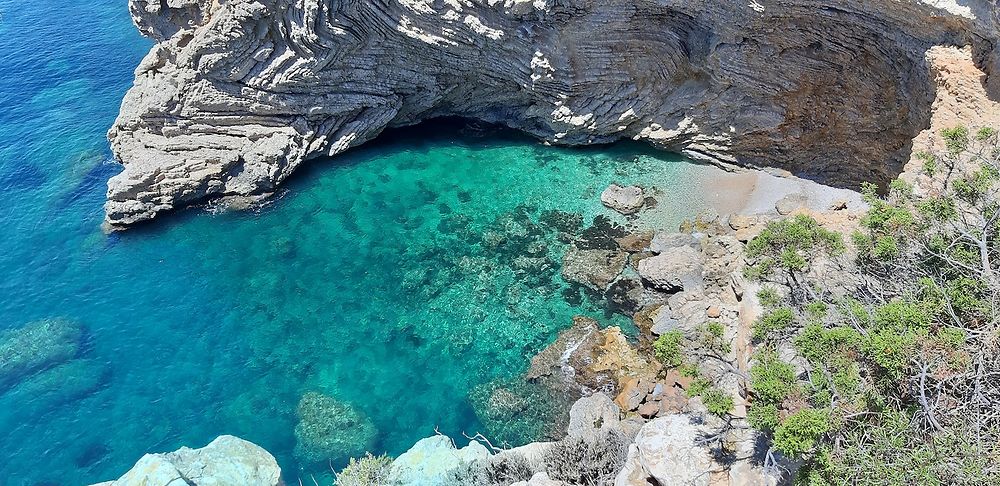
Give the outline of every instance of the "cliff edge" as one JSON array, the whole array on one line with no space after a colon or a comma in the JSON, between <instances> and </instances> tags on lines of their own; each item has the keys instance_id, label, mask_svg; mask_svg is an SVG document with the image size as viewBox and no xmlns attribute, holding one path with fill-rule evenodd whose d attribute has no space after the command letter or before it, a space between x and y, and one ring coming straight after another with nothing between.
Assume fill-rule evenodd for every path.
<instances>
[{"instance_id":1,"label":"cliff edge","mask_svg":"<svg viewBox=\"0 0 1000 486\"><path fill-rule=\"evenodd\" d=\"M859 181L886 182L903 170L914 136L929 126L935 85L925 54L933 45L968 46L996 100L1000 11L992 0L755 0L737 3L713 0L129 0L129 9L141 33L158 41L136 69L135 84L128 92L108 139L125 170L109 180L105 220L113 227L131 224L195 202L221 197L244 203L267 196L307 158L340 153L375 137L388 127L411 125L436 116L458 116L508 125L555 144L592 144L632 138L700 159L754 166L778 166L804 177L854 188Z\"/></svg>"}]
</instances>

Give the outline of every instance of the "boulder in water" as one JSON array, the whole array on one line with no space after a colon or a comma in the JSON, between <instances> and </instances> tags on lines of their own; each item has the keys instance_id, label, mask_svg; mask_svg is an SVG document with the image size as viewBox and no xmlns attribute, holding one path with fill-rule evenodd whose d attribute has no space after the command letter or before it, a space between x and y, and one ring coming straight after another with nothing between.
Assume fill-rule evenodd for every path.
<instances>
[{"instance_id":1,"label":"boulder in water","mask_svg":"<svg viewBox=\"0 0 1000 486\"><path fill-rule=\"evenodd\" d=\"M632 214L639 211L645 205L645 199L642 188L635 186L622 186L615 184L611 184L601 194L601 202L606 206L622 214Z\"/></svg>"}]
</instances>

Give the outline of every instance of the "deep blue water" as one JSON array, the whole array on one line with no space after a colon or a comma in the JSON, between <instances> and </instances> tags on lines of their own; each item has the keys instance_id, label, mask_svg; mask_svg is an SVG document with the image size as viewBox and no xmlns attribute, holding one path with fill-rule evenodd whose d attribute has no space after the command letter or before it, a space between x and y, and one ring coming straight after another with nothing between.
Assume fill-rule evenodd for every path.
<instances>
[{"instance_id":1,"label":"deep blue water","mask_svg":"<svg viewBox=\"0 0 1000 486\"><path fill-rule=\"evenodd\" d=\"M508 242L539 231L545 210L557 209L582 215L586 221L606 213L596 195L612 180L656 186L664 191L649 224L670 225L698 210L701 195L695 188L705 169L624 146L593 150L554 149L502 132L483 138L469 137L444 124L391 133L386 139L333 160L313 162L273 204L254 212L217 214L195 209L110 237L99 231L106 179L117 172L104 139L135 66L151 45L133 29L123 0L0 2L0 314L0 330L18 330L38 320L61 318L85 329L74 357L16 377L16 384L0 391L0 485L79 484L116 478L146 452L204 445L219 434L236 434L260 444L277 455L289 483L327 470L295 459L296 405L304 392L319 391L359 409L378 429L371 449L396 455L437 428L453 436L482 430L469 399L470 391L489 381L512 377L579 312L599 317L607 324L623 324L625 319L604 316L597 304L564 299L557 266L535 265L527 269L516 259L524 249ZM562 246L549 236L533 236L545 240L548 261L559 262Z\"/></svg>"}]
</instances>

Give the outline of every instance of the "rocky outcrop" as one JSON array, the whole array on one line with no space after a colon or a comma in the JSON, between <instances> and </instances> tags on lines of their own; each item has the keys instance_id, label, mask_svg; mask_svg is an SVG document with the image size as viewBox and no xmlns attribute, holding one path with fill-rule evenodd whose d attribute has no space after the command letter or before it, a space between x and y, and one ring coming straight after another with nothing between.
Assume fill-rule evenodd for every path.
<instances>
[{"instance_id":1,"label":"rocky outcrop","mask_svg":"<svg viewBox=\"0 0 1000 486\"><path fill-rule=\"evenodd\" d=\"M645 205L645 200L642 188L635 186L620 186L616 184L611 184L602 192L601 197L602 204L622 214L629 215L637 212Z\"/></svg>"},{"instance_id":2,"label":"rocky outcrop","mask_svg":"<svg viewBox=\"0 0 1000 486\"><path fill-rule=\"evenodd\" d=\"M598 391L614 394L631 378L654 376L659 369L659 364L651 361L641 355L629 343L619 327L598 328L597 322L590 318L576 316L572 327L561 332L556 340L532 358L530 367L525 376L529 380L540 381L546 385L569 394L574 398Z\"/></svg>"},{"instance_id":3,"label":"rocky outcrop","mask_svg":"<svg viewBox=\"0 0 1000 486\"><path fill-rule=\"evenodd\" d=\"M629 458L626 466L616 479L615 486L623 486L648 484L708 486L713 462L708 448L699 443L704 437L712 434L713 429L696 417L680 414L676 414L650 421L641 428L629 451Z\"/></svg>"},{"instance_id":4,"label":"rocky outcrop","mask_svg":"<svg viewBox=\"0 0 1000 486\"><path fill-rule=\"evenodd\" d=\"M278 486L283 484L280 477L280 468L272 455L262 448L252 443L233 436L224 435L217 438L203 448L195 449L184 447L171 453L148 454L142 457L133 468L116 480L97 484L93 486L253 486Z\"/></svg>"},{"instance_id":5,"label":"rocky outcrop","mask_svg":"<svg viewBox=\"0 0 1000 486\"><path fill-rule=\"evenodd\" d=\"M934 45L970 45L972 60L990 75L997 67L997 6L990 0L786 0L778 2L703 0L459 0L440 2L425 0L129 0L130 12L141 31L158 42L136 69L135 85L123 99L121 113L109 133L112 149L125 168L109 181L106 221L112 225L127 225L206 198L223 197L241 203L268 195L307 158L337 154L373 138L388 127L410 125L436 116L461 116L508 125L556 144L592 144L630 138L699 158L753 165L777 165L807 177L853 186L861 180L887 181L909 157L910 139L927 125L935 89L924 53Z\"/></svg>"},{"instance_id":6,"label":"rocky outcrop","mask_svg":"<svg viewBox=\"0 0 1000 486\"><path fill-rule=\"evenodd\" d=\"M484 445L476 441L470 441L466 447L457 448L452 440L446 436L437 435L420 440L412 447L393 461L390 470L390 476L395 484L402 486L432 486L444 484L450 473L463 465L488 458L491 453Z\"/></svg>"}]
</instances>

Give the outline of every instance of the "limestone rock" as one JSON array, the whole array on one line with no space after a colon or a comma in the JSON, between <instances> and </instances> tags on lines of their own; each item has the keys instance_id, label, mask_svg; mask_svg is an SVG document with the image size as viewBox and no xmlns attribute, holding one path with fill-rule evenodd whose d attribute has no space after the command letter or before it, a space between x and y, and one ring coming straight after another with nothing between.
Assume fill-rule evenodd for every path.
<instances>
[{"instance_id":1,"label":"limestone rock","mask_svg":"<svg viewBox=\"0 0 1000 486\"><path fill-rule=\"evenodd\" d=\"M599 291L607 290L611 283L624 269L628 257L627 253L615 250L606 250L598 249L582 250L572 245L567 251L563 259L562 274L567 281L578 283Z\"/></svg>"},{"instance_id":2,"label":"limestone rock","mask_svg":"<svg viewBox=\"0 0 1000 486\"><path fill-rule=\"evenodd\" d=\"M599 330L595 320L577 315L572 327L560 333L555 342L533 357L525 378L532 380L545 380L551 386L561 387L565 391L578 396L596 391L603 391L614 395L630 378L655 376L660 366L643 357L628 340L617 326Z\"/></svg>"},{"instance_id":3,"label":"limestone rock","mask_svg":"<svg viewBox=\"0 0 1000 486\"><path fill-rule=\"evenodd\" d=\"M631 0L499 1L429 1L181 0L175 1L129 0L129 9L140 31L157 42L135 70L135 81L109 134L112 151L125 168L108 182L106 221L115 227L149 219L163 212L211 198L256 199L270 194L308 158L336 155L376 137L387 128L450 115L500 123L554 143L576 145L632 139L704 160L776 166L826 182L855 188L861 180L889 180L909 157L909 141L928 124L935 86L925 54L934 45L970 45L982 67L997 66L997 4L991 0L794 0L776 4L719 0L636 2Z\"/></svg>"},{"instance_id":4,"label":"limestone rock","mask_svg":"<svg viewBox=\"0 0 1000 486\"><path fill-rule=\"evenodd\" d=\"M555 341L533 357L526 375L527 379L532 380L556 373L565 371L570 365L569 361L572 354L582 349L589 350L595 346L599 329L596 321L582 316L578 316L573 318L573 325L569 328L560 332Z\"/></svg>"},{"instance_id":5,"label":"limestone rock","mask_svg":"<svg viewBox=\"0 0 1000 486\"><path fill-rule=\"evenodd\" d=\"M680 322L673 317L669 306L663 304L650 314L651 322L650 332L656 336L662 335L668 332L676 329L680 326Z\"/></svg>"},{"instance_id":6,"label":"limestone rock","mask_svg":"<svg viewBox=\"0 0 1000 486\"><path fill-rule=\"evenodd\" d=\"M642 252L646 250L650 245L655 235L653 231L643 231L645 232L630 233L616 240L620 249L631 253Z\"/></svg>"},{"instance_id":7,"label":"limestone rock","mask_svg":"<svg viewBox=\"0 0 1000 486\"><path fill-rule=\"evenodd\" d=\"M635 439L636 453L635 458L645 475L664 485L684 485L707 486L709 482L709 471L713 468L713 462L708 449L698 443L698 438L711 432L708 427L697 422L697 419L685 414L674 414L652 420L642 427ZM617 484L629 484L622 474L634 474L633 468L626 467L619 475Z\"/></svg>"},{"instance_id":8,"label":"limestone rock","mask_svg":"<svg viewBox=\"0 0 1000 486\"><path fill-rule=\"evenodd\" d=\"M660 254L671 250L677 248L688 246L695 246L697 243L697 239L689 233L667 233L661 232L654 235L650 243L650 249L653 253Z\"/></svg>"},{"instance_id":9,"label":"limestone rock","mask_svg":"<svg viewBox=\"0 0 1000 486\"><path fill-rule=\"evenodd\" d=\"M592 440L599 436L598 432L604 427L615 427L619 426L621 410L606 394L599 392L577 400L570 409L570 419L567 431L568 436Z\"/></svg>"},{"instance_id":10,"label":"limestone rock","mask_svg":"<svg viewBox=\"0 0 1000 486\"><path fill-rule=\"evenodd\" d=\"M145 455L136 463L134 467L117 480L100 484L111 486L276 486L282 484L280 477L280 468L272 455L262 448L252 443L233 436L224 435L217 438L203 448L195 449L183 447L175 452Z\"/></svg>"},{"instance_id":11,"label":"limestone rock","mask_svg":"<svg viewBox=\"0 0 1000 486\"><path fill-rule=\"evenodd\" d=\"M476 441L470 441L467 446L457 449L451 439L442 435L436 435L419 441L393 461L390 470L390 476L394 483L403 486L435 486L443 483L449 472L453 471L463 465L488 458L491 454L485 446Z\"/></svg>"},{"instance_id":12,"label":"limestone rock","mask_svg":"<svg viewBox=\"0 0 1000 486\"><path fill-rule=\"evenodd\" d=\"M779 215L787 215L798 209L805 207L807 203L807 199L803 194L795 193L786 196L776 202L775 208Z\"/></svg>"},{"instance_id":13,"label":"limestone rock","mask_svg":"<svg viewBox=\"0 0 1000 486\"><path fill-rule=\"evenodd\" d=\"M628 215L639 211L644 206L644 197L642 188L635 186L620 186L616 184L611 184L602 193L600 198L602 203L606 206L622 214Z\"/></svg>"},{"instance_id":14,"label":"limestone rock","mask_svg":"<svg viewBox=\"0 0 1000 486\"><path fill-rule=\"evenodd\" d=\"M669 292L695 288L700 284L702 256L700 252L688 246L674 248L667 252L639 261L638 272L644 283L654 289Z\"/></svg>"}]
</instances>

